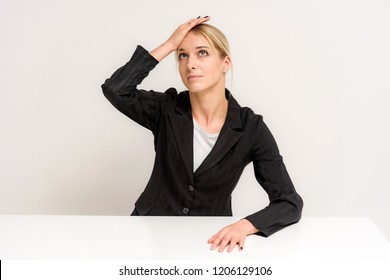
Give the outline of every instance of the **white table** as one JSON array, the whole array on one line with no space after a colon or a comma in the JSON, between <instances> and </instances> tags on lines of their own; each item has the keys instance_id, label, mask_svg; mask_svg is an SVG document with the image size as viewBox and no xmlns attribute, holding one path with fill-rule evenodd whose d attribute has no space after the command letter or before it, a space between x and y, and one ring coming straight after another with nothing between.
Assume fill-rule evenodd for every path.
<instances>
[{"instance_id":1,"label":"white table","mask_svg":"<svg viewBox=\"0 0 390 280\"><path fill-rule=\"evenodd\" d=\"M239 260L265 259L270 260L306 260L310 259L325 260L379 260L390 261L390 243L369 218L304 218L298 223L284 229L267 238L253 235L248 237L243 251L235 250L231 253L221 253L210 250L206 240L224 226L234 222L239 218L231 217L144 217L122 216L40 216L18 215L0 215L0 259L16 260L21 259L39 259L108 260L129 259L138 260L157 259L166 260L175 259L186 260L197 259L230 260L234 259Z\"/></svg>"}]
</instances>

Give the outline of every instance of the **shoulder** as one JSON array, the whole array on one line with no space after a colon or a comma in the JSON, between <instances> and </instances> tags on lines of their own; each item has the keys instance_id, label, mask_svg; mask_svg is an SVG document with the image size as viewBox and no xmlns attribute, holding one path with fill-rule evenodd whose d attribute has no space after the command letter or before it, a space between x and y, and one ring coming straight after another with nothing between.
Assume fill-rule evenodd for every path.
<instances>
[{"instance_id":1,"label":"shoulder","mask_svg":"<svg viewBox=\"0 0 390 280\"><path fill-rule=\"evenodd\" d=\"M263 115L255 112L252 108L245 106L241 106L237 103L240 113L241 122L242 130L245 132L256 142L266 139L270 139L273 138L272 134L268 127L264 121Z\"/></svg>"},{"instance_id":2,"label":"shoulder","mask_svg":"<svg viewBox=\"0 0 390 280\"><path fill-rule=\"evenodd\" d=\"M256 113L249 107L241 107L241 114L243 118L244 118L248 121L253 122L262 122L263 120L263 116L260 114Z\"/></svg>"},{"instance_id":3,"label":"shoulder","mask_svg":"<svg viewBox=\"0 0 390 280\"><path fill-rule=\"evenodd\" d=\"M261 126L264 124L263 117L262 115L255 112L254 112L252 108L245 106L240 106L236 100L233 101L237 104L237 107L239 110L243 127L249 126L253 127L254 126L256 127Z\"/></svg>"},{"instance_id":4,"label":"shoulder","mask_svg":"<svg viewBox=\"0 0 390 280\"><path fill-rule=\"evenodd\" d=\"M230 109L234 112L239 112L242 122L260 122L263 120L263 116L254 112L250 107L242 106L238 103L238 102L230 92L231 91L226 90L226 97L228 98L229 102Z\"/></svg>"},{"instance_id":5,"label":"shoulder","mask_svg":"<svg viewBox=\"0 0 390 280\"><path fill-rule=\"evenodd\" d=\"M259 114L254 112L251 108L247 107L242 107L241 109L241 113L243 126L245 131L251 135L257 141L261 139L266 135L270 134L270 132L264 120L263 116Z\"/></svg>"},{"instance_id":6,"label":"shoulder","mask_svg":"<svg viewBox=\"0 0 390 280\"><path fill-rule=\"evenodd\" d=\"M184 113L190 111L190 103L189 98L188 91L179 92L176 88L170 87L172 88L168 88L165 92L159 94L155 94L152 98L157 99L155 98L160 98L162 102L161 101L162 108L162 112L166 113L170 113L175 111Z\"/></svg>"}]
</instances>

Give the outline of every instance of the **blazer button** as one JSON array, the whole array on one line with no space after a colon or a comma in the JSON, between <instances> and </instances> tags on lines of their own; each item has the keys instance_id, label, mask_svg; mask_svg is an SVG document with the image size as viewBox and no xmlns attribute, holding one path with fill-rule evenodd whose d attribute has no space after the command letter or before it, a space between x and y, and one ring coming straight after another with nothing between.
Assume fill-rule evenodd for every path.
<instances>
[{"instance_id":1,"label":"blazer button","mask_svg":"<svg viewBox=\"0 0 390 280\"><path fill-rule=\"evenodd\" d=\"M182 212L186 215L188 214L189 210L188 208L183 208Z\"/></svg>"},{"instance_id":2,"label":"blazer button","mask_svg":"<svg viewBox=\"0 0 390 280\"><path fill-rule=\"evenodd\" d=\"M189 185L188 188L189 191L192 192L194 191L194 187L191 185Z\"/></svg>"}]
</instances>

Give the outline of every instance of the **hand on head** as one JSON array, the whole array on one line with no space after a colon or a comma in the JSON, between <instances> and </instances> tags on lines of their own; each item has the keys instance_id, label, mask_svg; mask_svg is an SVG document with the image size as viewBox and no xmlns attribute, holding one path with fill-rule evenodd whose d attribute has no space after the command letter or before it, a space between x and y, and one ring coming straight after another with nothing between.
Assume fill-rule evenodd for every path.
<instances>
[{"instance_id":1,"label":"hand on head","mask_svg":"<svg viewBox=\"0 0 390 280\"><path fill-rule=\"evenodd\" d=\"M201 24L210 20L210 19L209 15L205 17L200 17L192 19L180 25L168 39L166 43L172 47L172 51L174 51L178 48L180 44L191 29L197 25Z\"/></svg>"},{"instance_id":2,"label":"hand on head","mask_svg":"<svg viewBox=\"0 0 390 280\"><path fill-rule=\"evenodd\" d=\"M190 30L197 25L201 24L210 20L209 16L204 17L200 17L191 19L184 23L179 26L164 43L155 49L150 52L150 53L156 60L160 61L173 52L177 50L179 46Z\"/></svg>"}]
</instances>

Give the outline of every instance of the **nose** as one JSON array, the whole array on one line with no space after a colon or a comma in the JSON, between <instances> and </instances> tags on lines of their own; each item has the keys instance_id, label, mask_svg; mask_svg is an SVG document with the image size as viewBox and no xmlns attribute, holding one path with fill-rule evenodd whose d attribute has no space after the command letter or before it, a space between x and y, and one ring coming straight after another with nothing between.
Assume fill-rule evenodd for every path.
<instances>
[{"instance_id":1,"label":"nose","mask_svg":"<svg viewBox=\"0 0 390 280\"><path fill-rule=\"evenodd\" d=\"M197 61L195 57L191 56L189 56L187 62L187 69L190 70L195 70L197 67Z\"/></svg>"}]
</instances>

